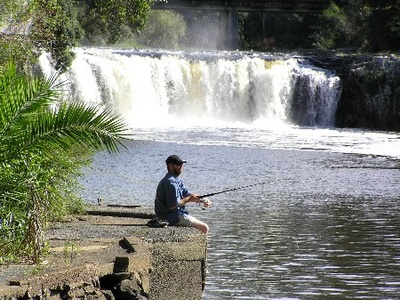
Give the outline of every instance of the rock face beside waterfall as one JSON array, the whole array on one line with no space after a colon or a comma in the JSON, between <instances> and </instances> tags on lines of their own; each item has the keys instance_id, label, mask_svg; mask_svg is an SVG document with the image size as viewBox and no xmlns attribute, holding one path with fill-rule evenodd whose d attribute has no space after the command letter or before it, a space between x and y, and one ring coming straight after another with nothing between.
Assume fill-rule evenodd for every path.
<instances>
[{"instance_id":1,"label":"rock face beside waterfall","mask_svg":"<svg viewBox=\"0 0 400 300\"><path fill-rule=\"evenodd\" d=\"M364 128L382 130L392 130L396 131L400 130L400 58L392 55L384 56L372 56L361 55L357 56L352 56L321 58L314 57L310 59L313 64L323 68L335 71L340 78L342 83L342 92L337 107L335 127L360 128Z\"/></svg>"}]
</instances>

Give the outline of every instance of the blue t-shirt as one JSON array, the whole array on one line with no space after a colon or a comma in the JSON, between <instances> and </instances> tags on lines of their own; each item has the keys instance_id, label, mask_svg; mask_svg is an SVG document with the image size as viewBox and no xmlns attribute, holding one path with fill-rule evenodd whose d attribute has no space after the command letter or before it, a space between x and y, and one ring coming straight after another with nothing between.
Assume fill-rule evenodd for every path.
<instances>
[{"instance_id":1,"label":"blue t-shirt","mask_svg":"<svg viewBox=\"0 0 400 300\"><path fill-rule=\"evenodd\" d=\"M186 197L191 194L184 184L182 180L169 171L159 183L157 187L155 199L155 212L158 218L168 220L170 225L174 225L179 222L179 214L188 214L184 206L179 207L178 204L181 199ZM176 207L173 209L171 208Z\"/></svg>"}]
</instances>

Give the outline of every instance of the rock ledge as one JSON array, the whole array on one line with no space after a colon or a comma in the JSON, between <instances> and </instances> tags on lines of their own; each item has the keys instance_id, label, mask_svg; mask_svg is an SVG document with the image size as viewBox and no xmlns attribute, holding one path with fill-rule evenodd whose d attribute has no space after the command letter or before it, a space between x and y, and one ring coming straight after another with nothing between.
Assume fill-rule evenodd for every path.
<instances>
[{"instance_id":1,"label":"rock ledge","mask_svg":"<svg viewBox=\"0 0 400 300\"><path fill-rule=\"evenodd\" d=\"M90 206L86 214L61 223L55 223L46 231L45 238L49 245L49 253L45 255L43 263L39 265L18 265L0 266L0 299L102 299L106 300L115 299L201 299L205 283L207 244L206 236L191 228L170 227L162 228L150 228L145 224L154 216L153 213L136 206Z\"/></svg>"}]
</instances>

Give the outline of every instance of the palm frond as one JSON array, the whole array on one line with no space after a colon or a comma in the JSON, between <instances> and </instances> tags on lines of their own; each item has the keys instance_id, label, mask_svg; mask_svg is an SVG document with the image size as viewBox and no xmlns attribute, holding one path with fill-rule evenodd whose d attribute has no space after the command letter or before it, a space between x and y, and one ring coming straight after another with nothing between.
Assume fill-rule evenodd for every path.
<instances>
[{"instance_id":1,"label":"palm frond","mask_svg":"<svg viewBox=\"0 0 400 300\"><path fill-rule=\"evenodd\" d=\"M25 126L36 118L36 114L43 108L47 107L56 100L59 94L58 91L57 77L53 77L47 80L39 77L33 78L29 78L18 73L14 65L10 64L0 76L0 142L4 139L13 135L21 130Z\"/></svg>"},{"instance_id":2,"label":"palm frond","mask_svg":"<svg viewBox=\"0 0 400 300\"><path fill-rule=\"evenodd\" d=\"M22 151L39 150L51 154L52 149L65 149L77 144L86 149L100 150L105 149L112 153L118 152L118 146L124 146L120 140L128 138L125 132L126 125L124 121L109 110L101 111L96 107L86 105L82 103L61 103L53 110L50 105L56 103L60 95L62 83L58 83L58 78L57 74L48 79L37 77L30 77L19 74L14 65L10 64L3 74L0 74L0 159L11 158Z\"/></svg>"},{"instance_id":3,"label":"palm frond","mask_svg":"<svg viewBox=\"0 0 400 300\"><path fill-rule=\"evenodd\" d=\"M121 140L127 139L129 135L125 130L126 124L121 118L109 111L100 111L98 108L81 103L76 102L71 104L64 103L59 106L57 110L47 109L40 114L35 122L31 123L26 129L25 134L25 138L21 140L21 150L32 148L36 148L51 153L52 149L67 149L77 145L85 149L93 149L100 150L105 149L111 153L118 153L118 146L124 146Z\"/></svg>"}]
</instances>

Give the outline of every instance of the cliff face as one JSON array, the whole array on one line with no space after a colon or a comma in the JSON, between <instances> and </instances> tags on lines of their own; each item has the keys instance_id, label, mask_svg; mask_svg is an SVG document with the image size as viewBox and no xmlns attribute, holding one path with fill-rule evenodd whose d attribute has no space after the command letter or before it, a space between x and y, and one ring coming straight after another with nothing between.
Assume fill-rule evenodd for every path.
<instances>
[{"instance_id":1,"label":"cliff face","mask_svg":"<svg viewBox=\"0 0 400 300\"><path fill-rule=\"evenodd\" d=\"M392 55L384 56L375 56L359 55L357 56L335 56L319 58L314 57L310 57L310 61L316 66L335 71L341 80L342 86L342 91L337 110L335 126L342 128L361 128L381 130L387 130L400 131L400 58Z\"/></svg>"}]
</instances>

